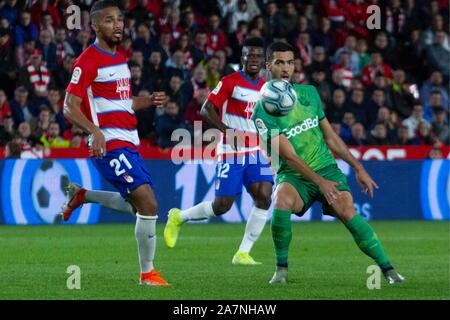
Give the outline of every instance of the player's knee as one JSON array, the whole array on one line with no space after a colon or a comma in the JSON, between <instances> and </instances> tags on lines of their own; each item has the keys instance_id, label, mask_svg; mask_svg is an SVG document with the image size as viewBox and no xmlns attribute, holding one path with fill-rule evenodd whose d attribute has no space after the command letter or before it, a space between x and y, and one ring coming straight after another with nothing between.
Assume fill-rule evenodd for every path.
<instances>
[{"instance_id":1,"label":"player's knee","mask_svg":"<svg viewBox=\"0 0 450 320\"><path fill-rule=\"evenodd\" d=\"M213 209L214 213L216 216L224 214L230 210L233 203L232 201L221 200L217 200L217 198L213 203Z\"/></svg>"},{"instance_id":2,"label":"player's knee","mask_svg":"<svg viewBox=\"0 0 450 320\"><path fill-rule=\"evenodd\" d=\"M256 207L261 209L268 210L271 204L271 194L263 193L265 192L261 192L255 197L254 202Z\"/></svg>"},{"instance_id":3,"label":"player's knee","mask_svg":"<svg viewBox=\"0 0 450 320\"><path fill-rule=\"evenodd\" d=\"M270 207L272 201L271 196L272 198L272 184L268 185L267 183L262 183L256 188L250 188L249 192L250 192L254 202L254 205L258 208L266 210Z\"/></svg>"},{"instance_id":4,"label":"player's knee","mask_svg":"<svg viewBox=\"0 0 450 320\"><path fill-rule=\"evenodd\" d=\"M351 220L356 214L355 210L353 209L351 210L349 210L345 211L344 216L346 220L347 221Z\"/></svg>"},{"instance_id":5,"label":"player's knee","mask_svg":"<svg viewBox=\"0 0 450 320\"><path fill-rule=\"evenodd\" d=\"M139 203L135 205L137 211L140 215L147 216L153 216L157 214L158 206L157 202L154 200L148 200L144 202L146 203Z\"/></svg>"},{"instance_id":6,"label":"player's knee","mask_svg":"<svg viewBox=\"0 0 450 320\"><path fill-rule=\"evenodd\" d=\"M150 215L156 215L158 210L158 205L156 201L150 201L149 205L149 209Z\"/></svg>"},{"instance_id":7,"label":"player's knee","mask_svg":"<svg viewBox=\"0 0 450 320\"><path fill-rule=\"evenodd\" d=\"M274 208L278 210L289 211L293 211L294 206L294 202L293 200L286 197L275 196L274 203Z\"/></svg>"},{"instance_id":8,"label":"player's knee","mask_svg":"<svg viewBox=\"0 0 450 320\"><path fill-rule=\"evenodd\" d=\"M353 207L351 207L346 208L339 213L339 218L344 222L346 222L350 220L357 214L354 208Z\"/></svg>"}]
</instances>

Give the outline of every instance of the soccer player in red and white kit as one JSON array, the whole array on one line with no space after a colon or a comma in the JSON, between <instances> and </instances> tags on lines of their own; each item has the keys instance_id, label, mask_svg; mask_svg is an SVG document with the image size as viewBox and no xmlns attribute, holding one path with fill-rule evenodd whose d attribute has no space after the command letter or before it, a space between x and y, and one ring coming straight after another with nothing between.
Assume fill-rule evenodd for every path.
<instances>
[{"instance_id":1,"label":"soccer player in red and white kit","mask_svg":"<svg viewBox=\"0 0 450 320\"><path fill-rule=\"evenodd\" d=\"M214 201L206 201L186 210L181 210L174 208L170 210L164 234L166 245L170 248L175 246L182 223L191 220L199 220L221 215L229 211L233 204L237 195L241 194L243 184L254 200L254 204L248 217L244 236L238 250L233 257L232 263L236 265L254 265L259 264L249 254L255 242L259 237L266 222L268 210L270 206L273 182L272 174L269 163L261 151L255 126L251 119L256 102L260 99L260 90L265 82L259 75L265 61L264 54L264 41L260 38L249 38L244 41L241 59L243 70L224 77L210 94L202 108L202 114L214 128L219 129L223 134L223 138L216 149L219 156L216 173L215 196ZM233 137L237 138L241 145L236 144Z\"/></svg>"},{"instance_id":2,"label":"soccer player in red and white kit","mask_svg":"<svg viewBox=\"0 0 450 320\"><path fill-rule=\"evenodd\" d=\"M94 157L94 163L104 178L112 184L119 192L111 192L87 190L74 183L70 183L67 189L68 198L62 210L63 219L67 221L75 209L86 203L98 203L111 209L136 215L135 237L137 241L140 266L140 284L165 286L169 285L154 268L153 263L156 246L156 237L157 203L152 189L153 185L144 162L137 150L139 143L135 111L152 106L163 106L166 102L166 95L162 92L153 93L150 97L133 97L131 91L131 75L124 56L117 52L117 46L122 38L124 26L123 15L116 3L110 0L102 0L94 3L90 11L92 28L96 34L96 41L81 54L74 63L72 77L67 89L64 106L65 117L90 135L89 144Z\"/></svg>"}]
</instances>

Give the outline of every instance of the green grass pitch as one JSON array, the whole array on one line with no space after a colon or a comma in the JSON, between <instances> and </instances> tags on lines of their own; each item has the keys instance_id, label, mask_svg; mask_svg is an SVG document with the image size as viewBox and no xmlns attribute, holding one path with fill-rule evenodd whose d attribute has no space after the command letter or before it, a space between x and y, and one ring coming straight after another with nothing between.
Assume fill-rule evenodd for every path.
<instances>
[{"instance_id":1,"label":"green grass pitch","mask_svg":"<svg viewBox=\"0 0 450 320\"><path fill-rule=\"evenodd\" d=\"M268 224L252 252L255 259L261 261L263 265L248 267L231 265L231 259L240 242L244 228L244 224L190 224L183 227L177 247L168 250L164 245L162 236L163 224L158 225L158 242L156 265L170 283L171 287L150 287L137 285L139 272L133 224L117 224L86 226L0 226L0 299L218 299L449 299L449 222L371 222L394 265L407 279L407 283L391 288L382 278L381 289L368 290L366 283L369 274L365 273L372 261L360 252L345 227L339 223L310 222L293 224L293 239L290 250L290 284L271 286L267 283L274 271L274 253ZM81 270L81 290L68 290L66 284L69 275L66 271L69 265L78 265Z\"/></svg>"}]
</instances>

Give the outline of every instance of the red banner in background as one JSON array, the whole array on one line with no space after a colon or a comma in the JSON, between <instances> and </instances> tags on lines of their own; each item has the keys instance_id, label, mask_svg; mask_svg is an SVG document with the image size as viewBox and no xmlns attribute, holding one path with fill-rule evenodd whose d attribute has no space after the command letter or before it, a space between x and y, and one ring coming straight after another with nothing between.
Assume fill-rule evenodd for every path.
<instances>
[{"instance_id":1,"label":"red banner in background","mask_svg":"<svg viewBox=\"0 0 450 320\"><path fill-rule=\"evenodd\" d=\"M428 158L431 150L433 146L366 146L362 147L349 147L353 155L360 160L420 160ZM179 158L187 160L190 159L211 159L212 156L204 155L204 149L187 149L175 152L171 149L167 149L163 150L157 147L140 147L139 151L144 159L153 159L172 160L172 153L175 153ZM89 149L85 148L60 148L46 149L44 153L44 158L90 158ZM442 154L442 158L446 159L450 159L450 146L444 146L440 148ZM4 148L0 148L0 159L4 159Z\"/></svg>"},{"instance_id":2,"label":"red banner in background","mask_svg":"<svg viewBox=\"0 0 450 320\"><path fill-rule=\"evenodd\" d=\"M365 146L363 147L349 147L351 152L357 159L362 160L420 160L428 158L431 150L433 146ZM440 148L442 155L442 159L449 159L450 146L443 146Z\"/></svg>"}]
</instances>

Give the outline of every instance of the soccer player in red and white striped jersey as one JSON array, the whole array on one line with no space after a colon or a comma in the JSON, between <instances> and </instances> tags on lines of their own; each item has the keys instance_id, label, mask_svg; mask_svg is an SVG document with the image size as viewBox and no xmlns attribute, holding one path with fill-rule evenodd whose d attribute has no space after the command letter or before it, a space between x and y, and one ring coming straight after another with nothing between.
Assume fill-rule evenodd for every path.
<instances>
[{"instance_id":1,"label":"soccer player in red and white striped jersey","mask_svg":"<svg viewBox=\"0 0 450 320\"><path fill-rule=\"evenodd\" d=\"M217 165L215 199L211 201L205 201L193 207L182 211L176 208L170 210L167 224L164 233L165 242L168 247L174 247L182 224L189 220L199 220L221 215L229 211L233 204L237 195L241 194L244 185L254 200L254 204L248 216L244 237L238 250L232 260L232 264L249 265L259 264L249 254L255 242L263 230L267 217L267 211L270 206L273 180L269 165L260 149L256 128L251 119L256 102L260 99L260 90L265 82L259 75L264 63L264 41L259 38L249 38L244 41L241 60L243 66L243 70L224 77L210 94L202 109L202 114L213 127L223 132L222 140L216 148L219 160ZM243 145L237 147L233 141L235 135L240 136Z\"/></svg>"},{"instance_id":2,"label":"soccer player in red and white striped jersey","mask_svg":"<svg viewBox=\"0 0 450 320\"><path fill-rule=\"evenodd\" d=\"M92 27L96 34L96 41L81 54L74 63L72 77L67 90L64 107L65 117L90 135L90 147L95 158L94 162L103 177L113 185L120 192L111 192L87 190L74 183L70 183L67 190L68 199L63 208L62 215L65 222L69 219L73 211L84 203L98 203L115 210L136 215L135 237L137 241L141 272L140 284L163 286L169 285L154 268L153 263L156 246L156 213L157 203L152 189L153 185L144 162L137 150L139 143L135 111L154 105L164 105L166 101L165 93L154 93L149 97L132 97L130 79L130 72L124 56L116 50L122 38L124 25L123 15L116 3L111 0L100 0L93 4L91 11Z\"/></svg>"}]
</instances>

